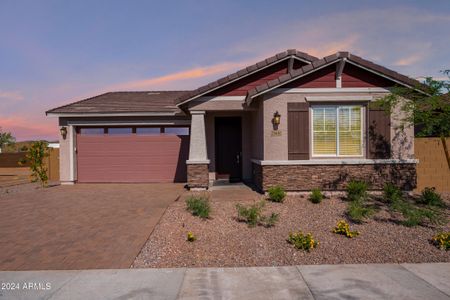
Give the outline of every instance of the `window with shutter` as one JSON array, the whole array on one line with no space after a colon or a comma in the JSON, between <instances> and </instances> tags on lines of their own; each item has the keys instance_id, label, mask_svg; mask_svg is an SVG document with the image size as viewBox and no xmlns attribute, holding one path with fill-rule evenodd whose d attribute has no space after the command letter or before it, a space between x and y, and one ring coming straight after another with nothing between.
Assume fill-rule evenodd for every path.
<instances>
[{"instance_id":1,"label":"window with shutter","mask_svg":"<svg viewBox=\"0 0 450 300\"><path fill-rule=\"evenodd\" d=\"M337 106L325 106L312 106L312 156L326 156L336 157L363 156L363 111L362 106L349 105Z\"/></svg>"}]
</instances>

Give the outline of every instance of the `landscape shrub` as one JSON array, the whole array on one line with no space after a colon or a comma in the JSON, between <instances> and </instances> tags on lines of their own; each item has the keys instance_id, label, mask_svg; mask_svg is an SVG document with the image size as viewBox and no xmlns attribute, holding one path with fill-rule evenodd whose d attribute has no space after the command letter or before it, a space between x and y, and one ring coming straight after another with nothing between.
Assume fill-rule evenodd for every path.
<instances>
[{"instance_id":1,"label":"landscape shrub","mask_svg":"<svg viewBox=\"0 0 450 300\"><path fill-rule=\"evenodd\" d=\"M193 214L191 215L197 216L203 219L209 218L210 210L210 204L208 199L204 197L195 196L191 196L186 200L187 210L189 211Z\"/></svg>"},{"instance_id":2,"label":"landscape shrub","mask_svg":"<svg viewBox=\"0 0 450 300\"><path fill-rule=\"evenodd\" d=\"M311 191L311 193L309 199L312 203L319 203L323 200L324 196L320 189L318 188L316 188Z\"/></svg>"},{"instance_id":3,"label":"landscape shrub","mask_svg":"<svg viewBox=\"0 0 450 300\"><path fill-rule=\"evenodd\" d=\"M312 249L317 247L319 245L319 241L315 240L311 233L306 234L306 235L300 231L298 232L290 233L287 241L291 244L295 246L295 248L302 250L308 251L308 252Z\"/></svg>"},{"instance_id":4,"label":"landscape shrub","mask_svg":"<svg viewBox=\"0 0 450 300\"><path fill-rule=\"evenodd\" d=\"M343 220L339 221L333 231L334 233L344 235L349 238L352 238L359 235L359 232L357 231L350 231L350 228L348 223Z\"/></svg>"},{"instance_id":5,"label":"landscape shrub","mask_svg":"<svg viewBox=\"0 0 450 300\"><path fill-rule=\"evenodd\" d=\"M422 190L420 198L418 199L418 203L433 206L440 207L444 207L445 205L440 195L436 192L434 187L431 188L427 187L426 188Z\"/></svg>"},{"instance_id":6,"label":"landscape shrub","mask_svg":"<svg viewBox=\"0 0 450 300\"><path fill-rule=\"evenodd\" d=\"M193 233L189 231L187 234L187 241L192 242L193 242L197 239L196 238Z\"/></svg>"},{"instance_id":7,"label":"landscape shrub","mask_svg":"<svg viewBox=\"0 0 450 300\"><path fill-rule=\"evenodd\" d=\"M236 205L238 216L238 220L247 223L249 227L253 227L257 225L261 225L265 227L271 227L275 225L279 218L279 214L273 213L269 216L265 216L262 214L262 210L265 205L265 201L261 201L261 202L253 204L247 207L239 204Z\"/></svg>"},{"instance_id":8,"label":"landscape shrub","mask_svg":"<svg viewBox=\"0 0 450 300\"><path fill-rule=\"evenodd\" d=\"M368 218L369 217L374 214L375 210L371 207L367 206L362 200L356 200L352 201L348 204L347 213L348 218L352 221L356 223L362 223L364 219Z\"/></svg>"},{"instance_id":9,"label":"landscape shrub","mask_svg":"<svg viewBox=\"0 0 450 300\"><path fill-rule=\"evenodd\" d=\"M391 203L402 200L402 193L400 189L398 187L391 183L388 183L384 186L383 191L383 201L387 203Z\"/></svg>"},{"instance_id":10,"label":"landscape shrub","mask_svg":"<svg viewBox=\"0 0 450 300\"><path fill-rule=\"evenodd\" d=\"M444 232L436 235L432 238L432 241L434 245L442 250L446 250L446 251L450 249L450 232Z\"/></svg>"},{"instance_id":11,"label":"landscape shrub","mask_svg":"<svg viewBox=\"0 0 450 300\"><path fill-rule=\"evenodd\" d=\"M417 207L411 203L404 200L399 200L394 202L390 205L390 209L401 213L406 220L401 221L401 224L408 227L413 227L424 224L427 220L433 224L441 224L445 222L445 220L439 211L428 208Z\"/></svg>"},{"instance_id":12,"label":"landscape shrub","mask_svg":"<svg viewBox=\"0 0 450 300\"><path fill-rule=\"evenodd\" d=\"M347 199L351 201L365 200L367 197L368 184L364 181L351 180L348 184L346 188L347 194Z\"/></svg>"},{"instance_id":13,"label":"landscape shrub","mask_svg":"<svg viewBox=\"0 0 450 300\"><path fill-rule=\"evenodd\" d=\"M286 193L283 187L279 186L275 186L268 189L268 191L269 199L274 202L283 202L286 195Z\"/></svg>"}]
</instances>

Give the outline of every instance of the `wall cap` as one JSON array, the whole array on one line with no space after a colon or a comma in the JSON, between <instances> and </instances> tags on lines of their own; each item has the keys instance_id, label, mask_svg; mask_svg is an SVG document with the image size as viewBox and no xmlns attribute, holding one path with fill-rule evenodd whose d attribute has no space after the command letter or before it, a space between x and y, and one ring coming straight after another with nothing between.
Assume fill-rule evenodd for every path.
<instances>
[{"instance_id":1,"label":"wall cap","mask_svg":"<svg viewBox=\"0 0 450 300\"><path fill-rule=\"evenodd\" d=\"M210 162L210 160L186 160L186 164L190 165L201 164L209 164Z\"/></svg>"},{"instance_id":2,"label":"wall cap","mask_svg":"<svg viewBox=\"0 0 450 300\"><path fill-rule=\"evenodd\" d=\"M256 164L265 166L276 165L355 165L378 164L416 164L420 161L416 159L330 159L324 160L326 159L298 160L263 160L251 159L252 162Z\"/></svg>"}]
</instances>

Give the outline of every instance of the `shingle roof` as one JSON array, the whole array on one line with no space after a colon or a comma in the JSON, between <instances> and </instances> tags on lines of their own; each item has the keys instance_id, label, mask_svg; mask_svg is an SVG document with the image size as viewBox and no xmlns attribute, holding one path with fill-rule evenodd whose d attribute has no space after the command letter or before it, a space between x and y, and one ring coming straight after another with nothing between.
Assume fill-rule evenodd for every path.
<instances>
[{"instance_id":1,"label":"shingle roof","mask_svg":"<svg viewBox=\"0 0 450 300\"><path fill-rule=\"evenodd\" d=\"M324 66L338 61L345 58L346 60L357 64L382 74L399 82L415 88L419 88L426 91L426 88L423 84L416 80L379 65L347 52L338 52L336 53L314 61L310 64L294 70L277 78L256 87L248 91L246 98L246 103L250 104L252 99L256 96L264 93L276 87L278 87L292 80L313 72L318 69Z\"/></svg>"},{"instance_id":2,"label":"shingle roof","mask_svg":"<svg viewBox=\"0 0 450 300\"><path fill-rule=\"evenodd\" d=\"M181 103L205 93L213 89L224 85L241 77L245 76L258 70L267 67L267 66L277 62L293 56L310 63L318 59L318 58L297 50L295 49L290 49L283 52L277 54L259 62L219 79L208 84L186 93L181 96L176 100L177 104L181 104Z\"/></svg>"},{"instance_id":3,"label":"shingle roof","mask_svg":"<svg viewBox=\"0 0 450 300\"><path fill-rule=\"evenodd\" d=\"M175 99L185 93L187 91L141 91L137 92L110 92L89 98L52 109L46 112L46 114L51 113L120 113L145 112L170 112L177 113L181 112L175 105Z\"/></svg>"}]
</instances>

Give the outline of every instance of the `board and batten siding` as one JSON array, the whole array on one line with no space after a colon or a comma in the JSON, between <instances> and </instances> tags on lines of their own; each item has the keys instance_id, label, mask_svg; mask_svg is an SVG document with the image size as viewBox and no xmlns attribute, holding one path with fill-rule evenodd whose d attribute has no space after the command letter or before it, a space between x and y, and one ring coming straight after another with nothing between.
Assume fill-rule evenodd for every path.
<instances>
[{"instance_id":1,"label":"board and batten siding","mask_svg":"<svg viewBox=\"0 0 450 300\"><path fill-rule=\"evenodd\" d=\"M309 105L306 103L288 103L288 160L308 160L310 155L309 154Z\"/></svg>"}]
</instances>

